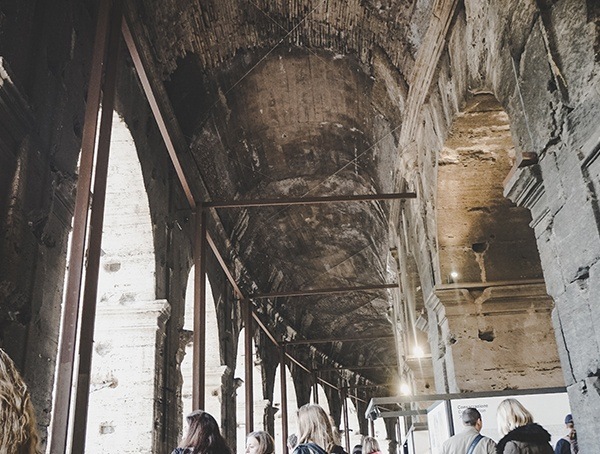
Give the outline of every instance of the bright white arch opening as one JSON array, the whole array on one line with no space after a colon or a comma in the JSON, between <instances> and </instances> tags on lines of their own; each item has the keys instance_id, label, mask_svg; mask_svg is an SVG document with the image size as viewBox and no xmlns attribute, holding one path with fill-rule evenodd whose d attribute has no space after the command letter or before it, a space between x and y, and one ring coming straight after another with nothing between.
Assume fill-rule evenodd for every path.
<instances>
[{"instance_id":1,"label":"bright white arch opening","mask_svg":"<svg viewBox=\"0 0 600 454\"><path fill-rule=\"evenodd\" d=\"M240 387L235 390L236 398L236 417L237 421L236 440L236 444L237 452L242 453L245 449L247 431L246 427L245 418L246 401L245 396L246 391L245 374L245 363L246 359L245 350L245 328L241 329L238 339L238 344L236 366L234 373L234 378L244 380ZM254 423L254 430L264 430L263 423L263 411L264 405L262 389L262 380L261 367L257 359L255 342L253 338L252 343L252 358L249 358L253 365L253 399L254 407L253 411Z\"/></svg>"},{"instance_id":2,"label":"bright white arch opening","mask_svg":"<svg viewBox=\"0 0 600 454\"><path fill-rule=\"evenodd\" d=\"M274 416L274 426L275 432L274 436L275 442L275 453L283 453L282 427L281 382L280 374L281 368L280 364L276 370L274 391L273 400L273 406L280 409ZM285 367L285 374L287 401L288 425L288 435L294 434L298 435L298 427L296 414L297 410L297 398L293 379L288 367Z\"/></svg>"},{"instance_id":3,"label":"bright white arch opening","mask_svg":"<svg viewBox=\"0 0 600 454\"><path fill-rule=\"evenodd\" d=\"M220 424L221 418L221 381L224 367L221 367L218 323L213 293L207 276L205 281L206 301L206 321L205 344L206 351L205 358L205 408L201 409L210 413ZM181 393L183 418L191 412L197 409L192 408L192 380L194 313L194 266L191 267L188 279L185 296L185 313L183 330L188 333L189 340L185 347L185 355L180 366L183 381Z\"/></svg>"},{"instance_id":4,"label":"bright white arch opening","mask_svg":"<svg viewBox=\"0 0 600 454\"><path fill-rule=\"evenodd\" d=\"M86 438L86 453L125 452L133 445L141 452L151 452L154 448L155 401L157 371L163 363L156 345L157 337L163 334L169 311L167 301L157 301L155 297L155 260L153 234L148 199L134 141L125 123L116 113L113 118L102 243L102 254L99 273L97 310L96 315Z\"/></svg>"}]
</instances>

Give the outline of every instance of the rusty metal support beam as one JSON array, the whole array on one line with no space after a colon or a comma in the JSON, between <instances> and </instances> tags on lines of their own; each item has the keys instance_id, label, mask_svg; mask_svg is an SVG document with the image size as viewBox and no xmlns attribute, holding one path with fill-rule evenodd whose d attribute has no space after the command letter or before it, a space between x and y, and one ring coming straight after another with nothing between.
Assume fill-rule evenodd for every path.
<instances>
[{"instance_id":1,"label":"rusty metal support beam","mask_svg":"<svg viewBox=\"0 0 600 454\"><path fill-rule=\"evenodd\" d=\"M315 372L317 373L324 372L341 371L348 370L350 371L363 370L382 369L389 368L389 369L397 367L397 364L381 364L379 365L366 365L356 366L334 367L317 369Z\"/></svg>"},{"instance_id":2,"label":"rusty metal support beam","mask_svg":"<svg viewBox=\"0 0 600 454\"><path fill-rule=\"evenodd\" d=\"M205 368L206 346L206 246L206 215L205 211L201 210L195 213L194 220L195 224L194 245L194 320L193 343L193 367L192 400L194 409L201 409L205 408Z\"/></svg>"},{"instance_id":3,"label":"rusty metal support beam","mask_svg":"<svg viewBox=\"0 0 600 454\"><path fill-rule=\"evenodd\" d=\"M232 287L237 298L241 301L247 301L240 289L228 268L214 241L207 231L207 241L216 258ZM281 344L275 338L257 314L251 309L251 313L258 326L262 329L265 334L272 341L274 345L278 346ZM312 371L305 366L288 353L286 351L286 355L289 360L305 371L310 374ZM338 387L319 377L320 382L334 389L339 389ZM251 308L251 304L246 305Z\"/></svg>"},{"instance_id":4,"label":"rusty metal support beam","mask_svg":"<svg viewBox=\"0 0 600 454\"><path fill-rule=\"evenodd\" d=\"M282 292L275 292L263 294L255 294L248 297L248 299L262 299L282 297L296 297L316 295L321 295L365 291L370 291L397 288L399 284L381 284L357 286L337 287L318 289L311 289Z\"/></svg>"},{"instance_id":5,"label":"rusty metal support beam","mask_svg":"<svg viewBox=\"0 0 600 454\"><path fill-rule=\"evenodd\" d=\"M347 452L351 452L350 442L349 427L348 412L347 391L345 387L342 387L341 391L341 395L343 406L344 435L346 450Z\"/></svg>"},{"instance_id":6,"label":"rusty metal support beam","mask_svg":"<svg viewBox=\"0 0 600 454\"><path fill-rule=\"evenodd\" d=\"M67 452L67 438L74 368L81 288L83 272L91 185L98 114L101 96L103 67L106 52L109 24L110 0L100 1L98 14L88 90L82 139L82 145L75 201L68 275L65 292L65 301L62 313L62 327L57 361L56 388L53 406L53 418L51 432L50 453L55 454Z\"/></svg>"},{"instance_id":7,"label":"rusty metal support beam","mask_svg":"<svg viewBox=\"0 0 600 454\"><path fill-rule=\"evenodd\" d=\"M110 16L110 28L104 77L102 103L102 112L99 132L95 170L93 198L91 208L89 234L89 242L82 307L79 347L79 361L75 402L71 453L76 454L83 454L85 449L92 357L96 311L98 283L107 182L115 94L119 55L120 29L123 18L121 0L114 0Z\"/></svg>"},{"instance_id":8,"label":"rusty metal support beam","mask_svg":"<svg viewBox=\"0 0 600 454\"><path fill-rule=\"evenodd\" d=\"M253 396L253 353L252 349L253 331L253 327L252 308L250 304L244 304L243 309L244 313L245 335L245 414L246 432L249 433L253 432L254 426L253 427L254 421L253 415L254 411Z\"/></svg>"},{"instance_id":9,"label":"rusty metal support beam","mask_svg":"<svg viewBox=\"0 0 600 454\"><path fill-rule=\"evenodd\" d=\"M284 454L288 453L287 452L288 424L287 390L286 369L286 347L282 345L279 349L280 357L280 377L281 399L281 407L282 429L282 445Z\"/></svg>"},{"instance_id":10,"label":"rusty metal support beam","mask_svg":"<svg viewBox=\"0 0 600 454\"><path fill-rule=\"evenodd\" d=\"M181 185L191 208L195 211L196 203L186 177L176 152L175 146L168 129L166 120L162 113L152 87L146 70L143 64L138 47L130 30L127 20L124 20L122 24L122 33L145 94L162 137Z\"/></svg>"},{"instance_id":11,"label":"rusty metal support beam","mask_svg":"<svg viewBox=\"0 0 600 454\"><path fill-rule=\"evenodd\" d=\"M277 199L240 200L234 201L221 201L203 202L204 209L215 208L219 209L230 208L255 207L283 206L332 203L348 202L393 200L404 199L411 199L416 198L416 193L410 192L401 192L403 193L373 194L338 196L304 197L297 198Z\"/></svg>"},{"instance_id":12,"label":"rusty metal support beam","mask_svg":"<svg viewBox=\"0 0 600 454\"><path fill-rule=\"evenodd\" d=\"M316 339L296 339L285 342L285 344L290 345L322 344L326 343L341 342L358 342L378 340L389 340L394 339L394 336L370 336L360 337L338 338Z\"/></svg>"}]
</instances>

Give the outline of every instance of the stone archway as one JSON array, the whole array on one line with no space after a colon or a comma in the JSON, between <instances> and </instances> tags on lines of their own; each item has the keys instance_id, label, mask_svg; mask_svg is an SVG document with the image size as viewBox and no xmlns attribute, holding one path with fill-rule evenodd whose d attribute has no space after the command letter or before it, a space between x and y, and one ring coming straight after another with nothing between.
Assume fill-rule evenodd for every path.
<instances>
[{"instance_id":1,"label":"stone archway","mask_svg":"<svg viewBox=\"0 0 600 454\"><path fill-rule=\"evenodd\" d=\"M86 452L151 452L155 449L154 425L161 395L155 380L162 365L161 349L157 348L165 337L165 325L170 314L170 305L164 300L155 300L155 261L153 233L148 200L135 145L127 126L119 116L114 115L107 185L105 217L103 232L101 266L99 274L97 306L87 428Z\"/></svg>"},{"instance_id":2,"label":"stone archway","mask_svg":"<svg viewBox=\"0 0 600 454\"><path fill-rule=\"evenodd\" d=\"M221 360L219 340L219 329L217 321L217 315L211 286L208 277L206 277L206 338L205 345L206 351L205 374L205 406L204 410L211 414L217 421L221 421L221 389L222 377L225 367L221 365ZM182 406L184 421L187 414L196 409L192 408L192 381L193 345L193 331L194 297L193 293L194 277L194 265L189 274L185 300L185 316L181 339L185 344L185 355L180 365L182 377Z\"/></svg>"},{"instance_id":3,"label":"stone archway","mask_svg":"<svg viewBox=\"0 0 600 454\"><path fill-rule=\"evenodd\" d=\"M529 211L516 206L503 196L503 181L513 167L515 160L507 115L492 95L480 94L472 97L463 111L457 117L437 161L437 192L436 203L439 268L435 290L437 323L441 331L441 342L431 347L437 352L433 360L444 365L436 370L445 370L449 392L464 392L476 390L560 386L563 382L550 314L554 303L547 295ZM542 350L533 346L544 345Z\"/></svg>"}]
</instances>

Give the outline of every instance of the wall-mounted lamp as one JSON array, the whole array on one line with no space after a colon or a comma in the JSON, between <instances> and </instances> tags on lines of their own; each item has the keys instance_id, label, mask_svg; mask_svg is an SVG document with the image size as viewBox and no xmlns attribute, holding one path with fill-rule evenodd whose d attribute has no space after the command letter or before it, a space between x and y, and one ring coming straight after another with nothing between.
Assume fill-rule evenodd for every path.
<instances>
[{"instance_id":1,"label":"wall-mounted lamp","mask_svg":"<svg viewBox=\"0 0 600 454\"><path fill-rule=\"evenodd\" d=\"M448 276L448 284L455 283L457 282L458 274L456 271L452 271Z\"/></svg>"},{"instance_id":2,"label":"wall-mounted lamp","mask_svg":"<svg viewBox=\"0 0 600 454\"><path fill-rule=\"evenodd\" d=\"M403 395L410 395L412 394L410 386L406 383L405 382L400 384L400 393Z\"/></svg>"}]
</instances>

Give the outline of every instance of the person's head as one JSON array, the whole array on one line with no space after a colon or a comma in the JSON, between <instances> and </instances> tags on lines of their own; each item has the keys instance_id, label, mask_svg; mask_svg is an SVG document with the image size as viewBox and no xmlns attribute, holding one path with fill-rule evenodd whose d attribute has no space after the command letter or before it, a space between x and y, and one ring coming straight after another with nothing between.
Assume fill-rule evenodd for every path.
<instances>
[{"instance_id":1,"label":"person's head","mask_svg":"<svg viewBox=\"0 0 600 454\"><path fill-rule=\"evenodd\" d=\"M473 427L480 431L482 426L481 414L477 409L469 407L463 411L461 416L463 424L467 426Z\"/></svg>"},{"instance_id":2,"label":"person's head","mask_svg":"<svg viewBox=\"0 0 600 454\"><path fill-rule=\"evenodd\" d=\"M374 437L367 436L363 438L362 450L362 454L371 454L371 453L380 451L380 448L378 442Z\"/></svg>"},{"instance_id":3,"label":"person's head","mask_svg":"<svg viewBox=\"0 0 600 454\"><path fill-rule=\"evenodd\" d=\"M360 444L356 444L358 445L355 445L352 451L352 454L362 454L362 445Z\"/></svg>"},{"instance_id":4,"label":"person's head","mask_svg":"<svg viewBox=\"0 0 600 454\"><path fill-rule=\"evenodd\" d=\"M35 414L26 385L22 379L12 360L4 351L0 348L0 399L1 403L0 408L0 453L14 453L33 454L38 452L38 437Z\"/></svg>"},{"instance_id":5,"label":"person's head","mask_svg":"<svg viewBox=\"0 0 600 454\"><path fill-rule=\"evenodd\" d=\"M328 452L331 452L335 444L329 419L326 413L319 405L313 404L306 404L297 411L299 432L298 443L304 443L311 442L315 443Z\"/></svg>"},{"instance_id":6,"label":"person's head","mask_svg":"<svg viewBox=\"0 0 600 454\"><path fill-rule=\"evenodd\" d=\"M298 445L298 438L296 434L292 434L288 436L287 441L287 445L290 452Z\"/></svg>"},{"instance_id":7,"label":"person's head","mask_svg":"<svg viewBox=\"0 0 600 454\"><path fill-rule=\"evenodd\" d=\"M246 447L245 454L274 454L274 441L270 434L264 431L256 431L251 433L247 437Z\"/></svg>"},{"instance_id":8,"label":"person's head","mask_svg":"<svg viewBox=\"0 0 600 454\"><path fill-rule=\"evenodd\" d=\"M180 447L187 448L193 448L193 453L210 454L220 454L225 453L227 454L231 452L225 440L220 433L218 425L215 419L208 413L201 410L195 410L187 416L188 430L186 437L181 442Z\"/></svg>"},{"instance_id":9,"label":"person's head","mask_svg":"<svg viewBox=\"0 0 600 454\"><path fill-rule=\"evenodd\" d=\"M497 411L497 416L498 428L501 434L505 435L516 428L529 424L533 422L533 417L529 411L518 401L515 399L509 398L502 401L499 405Z\"/></svg>"},{"instance_id":10,"label":"person's head","mask_svg":"<svg viewBox=\"0 0 600 454\"><path fill-rule=\"evenodd\" d=\"M572 414L568 414L565 418L565 424L567 428L572 429L574 428L574 423L573 419Z\"/></svg>"}]
</instances>

